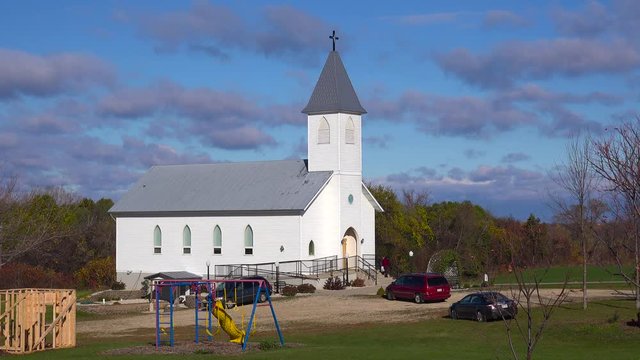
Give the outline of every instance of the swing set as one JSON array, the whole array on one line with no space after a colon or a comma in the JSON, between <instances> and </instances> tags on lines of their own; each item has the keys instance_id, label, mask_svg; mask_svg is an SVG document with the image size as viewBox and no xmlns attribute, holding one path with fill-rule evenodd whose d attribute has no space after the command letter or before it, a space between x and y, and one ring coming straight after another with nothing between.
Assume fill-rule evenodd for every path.
<instances>
[{"instance_id":1,"label":"swing set","mask_svg":"<svg viewBox=\"0 0 640 360\"><path fill-rule=\"evenodd\" d=\"M155 296L156 336L156 349L167 344L172 347L175 345L174 314L175 291L181 287L187 286L195 296L195 317L194 342L199 343L201 336L201 326L204 320L207 340L212 341L214 337L219 334L221 330L227 333L231 342L241 344L243 352L245 350L250 336L254 334L256 324L255 315L257 306L269 306L281 346L284 346L284 341L265 280L259 279L244 279L240 280L207 280L195 281L173 280L156 280L152 285L152 289ZM238 285L244 285L251 284L254 290L252 311L248 323L245 329L245 314L243 308L241 316L241 325L239 329L227 310L227 283L233 283L234 293L233 301L235 305L232 310L240 313L239 304L243 301L238 301ZM161 295L168 292L168 311L160 309L160 301ZM223 299L217 299L215 293L221 283L223 290ZM206 309L206 317L202 318L200 313L201 307ZM260 299L265 299L269 304L259 304ZM206 297L202 299L202 293L206 293ZM214 321L217 325L214 332Z\"/></svg>"}]
</instances>

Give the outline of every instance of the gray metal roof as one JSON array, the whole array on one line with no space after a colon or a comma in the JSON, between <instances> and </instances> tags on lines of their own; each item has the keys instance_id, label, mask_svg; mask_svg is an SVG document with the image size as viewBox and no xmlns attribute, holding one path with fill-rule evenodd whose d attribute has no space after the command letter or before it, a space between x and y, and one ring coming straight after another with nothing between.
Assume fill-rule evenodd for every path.
<instances>
[{"instance_id":1,"label":"gray metal roof","mask_svg":"<svg viewBox=\"0 0 640 360\"><path fill-rule=\"evenodd\" d=\"M184 271L170 271L166 272L161 272L147 276L143 279L154 279L159 278L167 280L183 280L190 279L188 280L197 279L202 279L203 276Z\"/></svg>"},{"instance_id":2,"label":"gray metal roof","mask_svg":"<svg viewBox=\"0 0 640 360\"><path fill-rule=\"evenodd\" d=\"M307 115L319 114L336 113L338 112L356 114L360 115L367 112L361 105L347 73L338 52L330 52L307 106L301 111Z\"/></svg>"},{"instance_id":3,"label":"gray metal roof","mask_svg":"<svg viewBox=\"0 0 640 360\"><path fill-rule=\"evenodd\" d=\"M171 216L175 213L201 215L209 213L213 215L250 215L267 211L283 213L302 213L331 177L332 171L308 172L306 160L282 160L277 161L158 166L152 167L109 211L116 216L138 216L146 214Z\"/></svg>"}]
</instances>

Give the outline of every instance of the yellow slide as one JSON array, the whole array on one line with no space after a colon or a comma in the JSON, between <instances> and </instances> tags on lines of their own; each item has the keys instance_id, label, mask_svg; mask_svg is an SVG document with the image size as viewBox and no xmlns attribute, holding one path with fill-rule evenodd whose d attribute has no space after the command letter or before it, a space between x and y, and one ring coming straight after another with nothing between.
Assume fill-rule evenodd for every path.
<instances>
[{"instance_id":1,"label":"yellow slide","mask_svg":"<svg viewBox=\"0 0 640 360\"><path fill-rule=\"evenodd\" d=\"M230 342L241 344L243 343L245 336L245 331L238 329L233 320L225 311L221 300L217 300L215 304L213 311L213 315L217 318L222 329L228 334L230 338Z\"/></svg>"}]
</instances>

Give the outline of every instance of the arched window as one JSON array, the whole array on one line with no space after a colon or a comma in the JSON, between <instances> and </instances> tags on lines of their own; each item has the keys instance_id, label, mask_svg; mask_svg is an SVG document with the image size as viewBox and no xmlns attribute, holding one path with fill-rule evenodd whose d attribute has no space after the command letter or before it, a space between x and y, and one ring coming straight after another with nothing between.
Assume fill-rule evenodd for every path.
<instances>
[{"instance_id":1,"label":"arched window","mask_svg":"<svg viewBox=\"0 0 640 360\"><path fill-rule=\"evenodd\" d=\"M245 255L252 255L253 253L253 231L250 225L247 225L245 229L244 235L244 239Z\"/></svg>"},{"instance_id":2,"label":"arched window","mask_svg":"<svg viewBox=\"0 0 640 360\"><path fill-rule=\"evenodd\" d=\"M214 254L222 254L222 233L220 227L216 225L213 232L213 238Z\"/></svg>"},{"instance_id":3,"label":"arched window","mask_svg":"<svg viewBox=\"0 0 640 360\"><path fill-rule=\"evenodd\" d=\"M190 254L191 252L191 231L188 225L186 225L183 230L183 254Z\"/></svg>"},{"instance_id":4,"label":"arched window","mask_svg":"<svg viewBox=\"0 0 640 360\"><path fill-rule=\"evenodd\" d=\"M159 226L156 226L154 230L153 240L154 242L154 254L161 254L162 244L162 234L161 230Z\"/></svg>"},{"instance_id":5,"label":"arched window","mask_svg":"<svg viewBox=\"0 0 640 360\"><path fill-rule=\"evenodd\" d=\"M310 256L314 256L315 254L315 246L313 241L312 239L309 243L308 250L308 255Z\"/></svg>"},{"instance_id":6,"label":"arched window","mask_svg":"<svg viewBox=\"0 0 640 360\"><path fill-rule=\"evenodd\" d=\"M329 144L330 142L330 127L328 122L326 118L324 116L320 121L320 123L318 129L318 144Z\"/></svg>"},{"instance_id":7,"label":"arched window","mask_svg":"<svg viewBox=\"0 0 640 360\"><path fill-rule=\"evenodd\" d=\"M351 117L350 116L346 123L345 136L345 140L346 144L355 144L355 126L353 121Z\"/></svg>"}]
</instances>

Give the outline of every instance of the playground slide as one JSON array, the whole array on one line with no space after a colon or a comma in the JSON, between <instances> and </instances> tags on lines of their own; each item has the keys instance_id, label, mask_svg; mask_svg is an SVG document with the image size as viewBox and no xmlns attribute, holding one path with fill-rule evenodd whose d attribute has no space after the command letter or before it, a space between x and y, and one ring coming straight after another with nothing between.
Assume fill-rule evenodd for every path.
<instances>
[{"instance_id":1,"label":"playground slide","mask_svg":"<svg viewBox=\"0 0 640 360\"><path fill-rule=\"evenodd\" d=\"M228 334L230 338L230 342L241 344L244 340L245 336L245 331L238 329L233 320L227 313L224 309L223 305L221 300L217 300L215 304L213 311L213 315L217 318L222 329Z\"/></svg>"}]
</instances>

